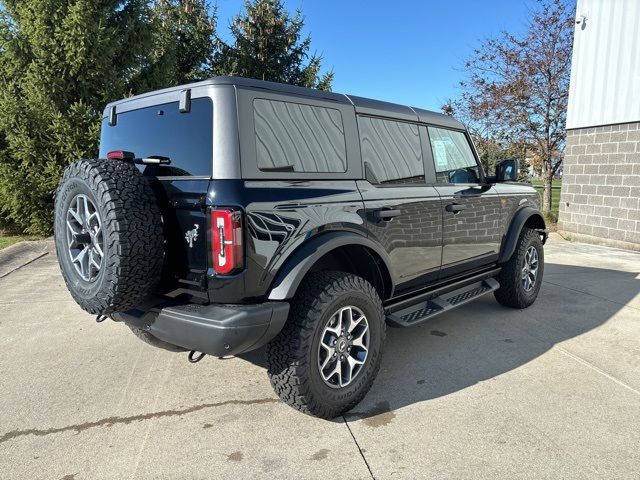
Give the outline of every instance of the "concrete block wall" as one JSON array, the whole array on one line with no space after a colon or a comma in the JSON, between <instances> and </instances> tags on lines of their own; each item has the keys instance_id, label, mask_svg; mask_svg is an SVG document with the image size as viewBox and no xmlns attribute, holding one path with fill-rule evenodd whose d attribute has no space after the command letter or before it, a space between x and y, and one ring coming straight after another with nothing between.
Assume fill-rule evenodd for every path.
<instances>
[{"instance_id":1,"label":"concrete block wall","mask_svg":"<svg viewBox=\"0 0 640 480\"><path fill-rule=\"evenodd\" d=\"M558 230L572 235L578 240L640 250L640 122L572 130L567 131L567 137L559 212Z\"/></svg>"}]
</instances>

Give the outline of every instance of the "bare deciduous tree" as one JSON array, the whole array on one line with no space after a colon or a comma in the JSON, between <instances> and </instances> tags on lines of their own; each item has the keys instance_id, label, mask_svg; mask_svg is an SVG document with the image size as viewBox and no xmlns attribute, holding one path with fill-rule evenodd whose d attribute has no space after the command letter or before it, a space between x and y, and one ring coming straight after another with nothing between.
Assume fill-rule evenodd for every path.
<instances>
[{"instance_id":1,"label":"bare deciduous tree","mask_svg":"<svg viewBox=\"0 0 640 480\"><path fill-rule=\"evenodd\" d=\"M575 13L574 3L563 0L538 0L538 7L531 12L525 33L519 36L504 31L499 37L483 41L463 67L468 77L460 83L462 91L459 98L443 106L443 111L456 114L460 112L465 120L470 123L470 128L488 142L520 144L539 162L544 184L544 191L542 205L543 212L549 213L551 208L551 189L553 177L561 165L566 136L565 127Z\"/></svg>"}]
</instances>

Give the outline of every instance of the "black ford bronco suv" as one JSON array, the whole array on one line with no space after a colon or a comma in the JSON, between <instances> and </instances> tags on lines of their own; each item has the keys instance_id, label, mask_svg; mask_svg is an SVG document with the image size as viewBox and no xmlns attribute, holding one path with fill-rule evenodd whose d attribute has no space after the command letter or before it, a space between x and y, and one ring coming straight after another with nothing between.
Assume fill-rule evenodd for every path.
<instances>
[{"instance_id":1,"label":"black ford bronco suv","mask_svg":"<svg viewBox=\"0 0 640 480\"><path fill-rule=\"evenodd\" d=\"M193 362L205 354L217 356L237 355L266 345L268 374L275 391L286 403L308 414L330 419L354 407L368 392L380 367L386 324L408 328L492 291L500 304L525 309L535 301L543 276L543 245L548 235L533 187L517 182L517 162L509 159L498 164L495 176L486 176L465 126L451 117L429 111L357 97L249 79L219 77L202 82L140 95L107 105L103 115L99 159L76 161L65 170L56 196L55 237L60 268L73 298L87 312L127 324L138 337L154 346L176 351L188 351Z\"/></svg>"}]
</instances>

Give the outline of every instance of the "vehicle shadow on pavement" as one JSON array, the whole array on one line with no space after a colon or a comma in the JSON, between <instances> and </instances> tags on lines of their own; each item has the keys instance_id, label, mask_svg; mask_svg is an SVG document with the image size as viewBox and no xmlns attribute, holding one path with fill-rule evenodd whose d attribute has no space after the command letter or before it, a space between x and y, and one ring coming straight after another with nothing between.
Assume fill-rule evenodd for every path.
<instances>
[{"instance_id":1,"label":"vehicle shadow on pavement","mask_svg":"<svg viewBox=\"0 0 640 480\"><path fill-rule=\"evenodd\" d=\"M498 304L490 294L458 309L443 314L423 324L410 328L387 328L387 338L381 370L371 390L362 403L346 415L347 419L376 417L384 420L386 413L405 406L447 395L518 368L543 354L559 343L578 336L604 324L640 292L640 280L637 273L587 267L547 264L543 286L535 304L524 310L509 309ZM264 368L265 364L264 348L240 357ZM615 299L609 300L608 292L615 292Z\"/></svg>"}]
</instances>

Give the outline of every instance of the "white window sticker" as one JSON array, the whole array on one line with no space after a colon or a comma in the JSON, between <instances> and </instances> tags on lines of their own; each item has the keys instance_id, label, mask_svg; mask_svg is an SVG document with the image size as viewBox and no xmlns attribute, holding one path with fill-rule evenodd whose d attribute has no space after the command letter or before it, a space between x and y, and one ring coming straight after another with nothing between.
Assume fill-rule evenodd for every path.
<instances>
[{"instance_id":1,"label":"white window sticker","mask_svg":"<svg viewBox=\"0 0 640 480\"><path fill-rule=\"evenodd\" d=\"M436 166L436 171L443 171L447 170L447 159L445 142L442 140L438 140L434 139L432 142L433 147Z\"/></svg>"}]
</instances>

